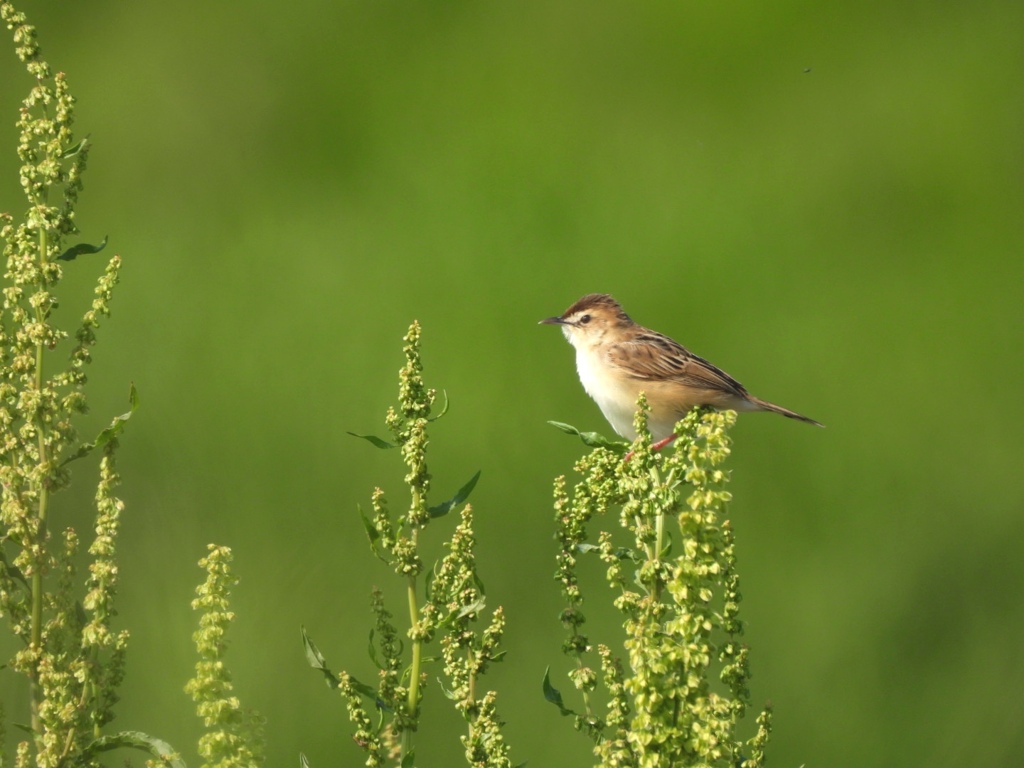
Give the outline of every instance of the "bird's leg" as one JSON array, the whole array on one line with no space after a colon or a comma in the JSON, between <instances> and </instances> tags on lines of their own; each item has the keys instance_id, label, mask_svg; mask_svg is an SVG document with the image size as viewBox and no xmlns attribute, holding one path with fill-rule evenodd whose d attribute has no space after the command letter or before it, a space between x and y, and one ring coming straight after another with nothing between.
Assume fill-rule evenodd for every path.
<instances>
[{"instance_id":1,"label":"bird's leg","mask_svg":"<svg viewBox=\"0 0 1024 768\"><path fill-rule=\"evenodd\" d=\"M652 444L651 448L652 452L656 452L660 450L671 443L677 438L677 434L674 433L669 436Z\"/></svg>"},{"instance_id":2,"label":"bird's leg","mask_svg":"<svg viewBox=\"0 0 1024 768\"><path fill-rule=\"evenodd\" d=\"M656 442L651 445L651 451L656 452L667 446L677 438L677 434L673 434ZM625 455L623 462L625 463L629 461L634 452L631 450Z\"/></svg>"}]
</instances>

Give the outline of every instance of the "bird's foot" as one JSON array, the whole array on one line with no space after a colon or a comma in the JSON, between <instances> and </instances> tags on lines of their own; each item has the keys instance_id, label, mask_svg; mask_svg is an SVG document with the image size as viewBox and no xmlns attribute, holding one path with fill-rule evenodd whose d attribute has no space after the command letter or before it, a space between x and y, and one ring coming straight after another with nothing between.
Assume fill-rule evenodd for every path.
<instances>
[{"instance_id":1,"label":"bird's foot","mask_svg":"<svg viewBox=\"0 0 1024 768\"><path fill-rule=\"evenodd\" d=\"M655 452L659 451L671 443L677 438L677 434L673 434L656 442L651 445L651 451ZM633 455L634 451L630 450L626 455L623 461L628 462Z\"/></svg>"}]
</instances>

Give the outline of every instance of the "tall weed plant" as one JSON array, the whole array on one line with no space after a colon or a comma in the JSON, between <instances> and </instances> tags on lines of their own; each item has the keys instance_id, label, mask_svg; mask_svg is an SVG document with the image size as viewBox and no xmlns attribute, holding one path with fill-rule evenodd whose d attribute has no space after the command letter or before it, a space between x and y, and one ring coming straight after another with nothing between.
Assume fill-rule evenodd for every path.
<instances>
[{"instance_id":1,"label":"tall weed plant","mask_svg":"<svg viewBox=\"0 0 1024 768\"><path fill-rule=\"evenodd\" d=\"M6 744L0 739L0 766L51 768L99 766L102 755L119 748L140 749L152 757L150 763L184 768L185 762L165 741L137 731L111 731L128 645L128 631L114 627L118 583L117 544L124 504L114 493L119 481L115 460L120 436L139 403L134 386L129 387L129 410L116 418L91 441L81 441L76 424L87 411L86 374L101 322L108 316L122 261L113 255L99 271L92 300L72 333L53 322L65 269L89 269L106 244L81 242L75 213L91 143L74 132L75 102L64 73L54 73L42 56L35 29L11 3L0 4L0 19L13 35L16 53L32 83L17 118L20 183L27 204L20 218L0 212L0 236L5 264L0 332L0 610L19 649L0 674L6 690L13 674L27 679L27 701L12 713L0 712L0 735L22 733L9 764ZM232 584L229 549L214 547L202 563L209 575L193 605L203 613L195 639L201 658L189 687L206 730L198 747L208 766L248 768L263 763L258 718L243 710L231 693L230 676L223 664L226 628L232 617L226 603ZM92 540L87 543L88 566L83 585L75 564L83 544L77 532L62 521L59 495L93 455L99 455Z\"/></svg>"},{"instance_id":2,"label":"tall weed plant","mask_svg":"<svg viewBox=\"0 0 1024 768\"><path fill-rule=\"evenodd\" d=\"M107 241L83 243L74 216L91 143L73 131L75 104L64 74L53 73L39 51L35 30L9 2L0 2L0 13L31 83L18 117L21 188L27 202L22 215L0 214L5 266L0 327L0 610L18 647L0 679L26 679L27 700L12 713L0 712L0 768L98 767L102 756L118 747L144 750L150 765L186 766L168 743L138 731L112 731L129 634L116 626L117 540L124 504L116 495L118 442L139 401L134 387L129 387L129 409L91 440L81 440L76 425L87 409L86 374L101 322L108 316L122 261L118 255L94 266ZM638 439L631 447L557 423L593 449L577 462L573 490L564 476L555 482L555 530L559 545L556 576L567 602L561 617L575 701L568 703L547 673L536 677L536 701L554 703L552 728L563 715L592 742L579 759L605 768L762 767L771 726L771 709L763 709L745 738L739 731L749 705L749 650L743 642L735 543L727 515L730 412L694 411L680 422L674 450L653 452L642 395L637 410ZM504 610L489 605L475 552L474 509L466 501L481 475L478 471L452 496L434 504L427 461L428 429L448 408L436 409L437 392L424 384L419 323L406 333L397 404L383 419L391 438L357 434L380 449L394 449L406 468L406 498L396 512L382 489L374 489L364 521L370 556L380 559L405 591L403 619L373 590L370 656L376 672L373 682L331 670L317 645L302 631L306 659L341 697L366 766L431 765L417 738L428 692L447 698L466 724L458 737L467 765L477 768L512 768L511 751L497 707L497 692L484 689L483 674L503 657ZM210 544L193 607L200 613L195 677L186 684L204 728L197 748L204 768L254 768L264 763L263 720L238 702L225 660L231 622L232 550ZM580 560L598 557L605 568L605 603L620 614L622 635L594 641L586 631ZM59 493L98 456L93 533L86 545L62 519ZM96 269L95 295L72 332L54 324L60 283L66 269ZM437 562L425 562L421 544L440 530L447 552ZM84 579L75 569L83 545L88 558ZM18 732L11 763L3 737Z\"/></svg>"}]
</instances>

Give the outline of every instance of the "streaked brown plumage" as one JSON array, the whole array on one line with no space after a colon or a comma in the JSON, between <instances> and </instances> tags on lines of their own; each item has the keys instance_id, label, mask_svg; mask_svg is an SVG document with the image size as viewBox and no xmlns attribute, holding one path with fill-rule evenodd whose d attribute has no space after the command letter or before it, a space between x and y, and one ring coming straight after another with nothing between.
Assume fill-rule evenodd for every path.
<instances>
[{"instance_id":1,"label":"streaked brown plumage","mask_svg":"<svg viewBox=\"0 0 1024 768\"><path fill-rule=\"evenodd\" d=\"M706 360L694 354L669 337L635 323L616 301L608 294L589 294L578 300L560 316L544 319L541 323L559 325L577 353L577 368L585 390L597 403L617 433L629 439L637 437L632 423L639 391L644 391L651 409L649 427L655 441L671 441L675 423L696 405L741 411L768 411L819 426L817 421L752 395L736 380Z\"/></svg>"}]
</instances>

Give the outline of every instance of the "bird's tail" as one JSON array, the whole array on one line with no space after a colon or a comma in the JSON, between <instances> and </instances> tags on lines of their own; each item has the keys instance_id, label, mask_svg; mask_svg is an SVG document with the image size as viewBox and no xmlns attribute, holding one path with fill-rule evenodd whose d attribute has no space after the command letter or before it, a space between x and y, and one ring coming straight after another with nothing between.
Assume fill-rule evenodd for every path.
<instances>
[{"instance_id":1,"label":"bird's tail","mask_svg":"<svg viewBox=\"0 0 1024 768\"><path fill-rule=\"evenodd\" d=\"M776 413L786 417L805 422L820 427L824 427L824 425L813 419L793 411L753 396L748 396L751 402L757 409Z\"/></svg>"}]
</instances>

